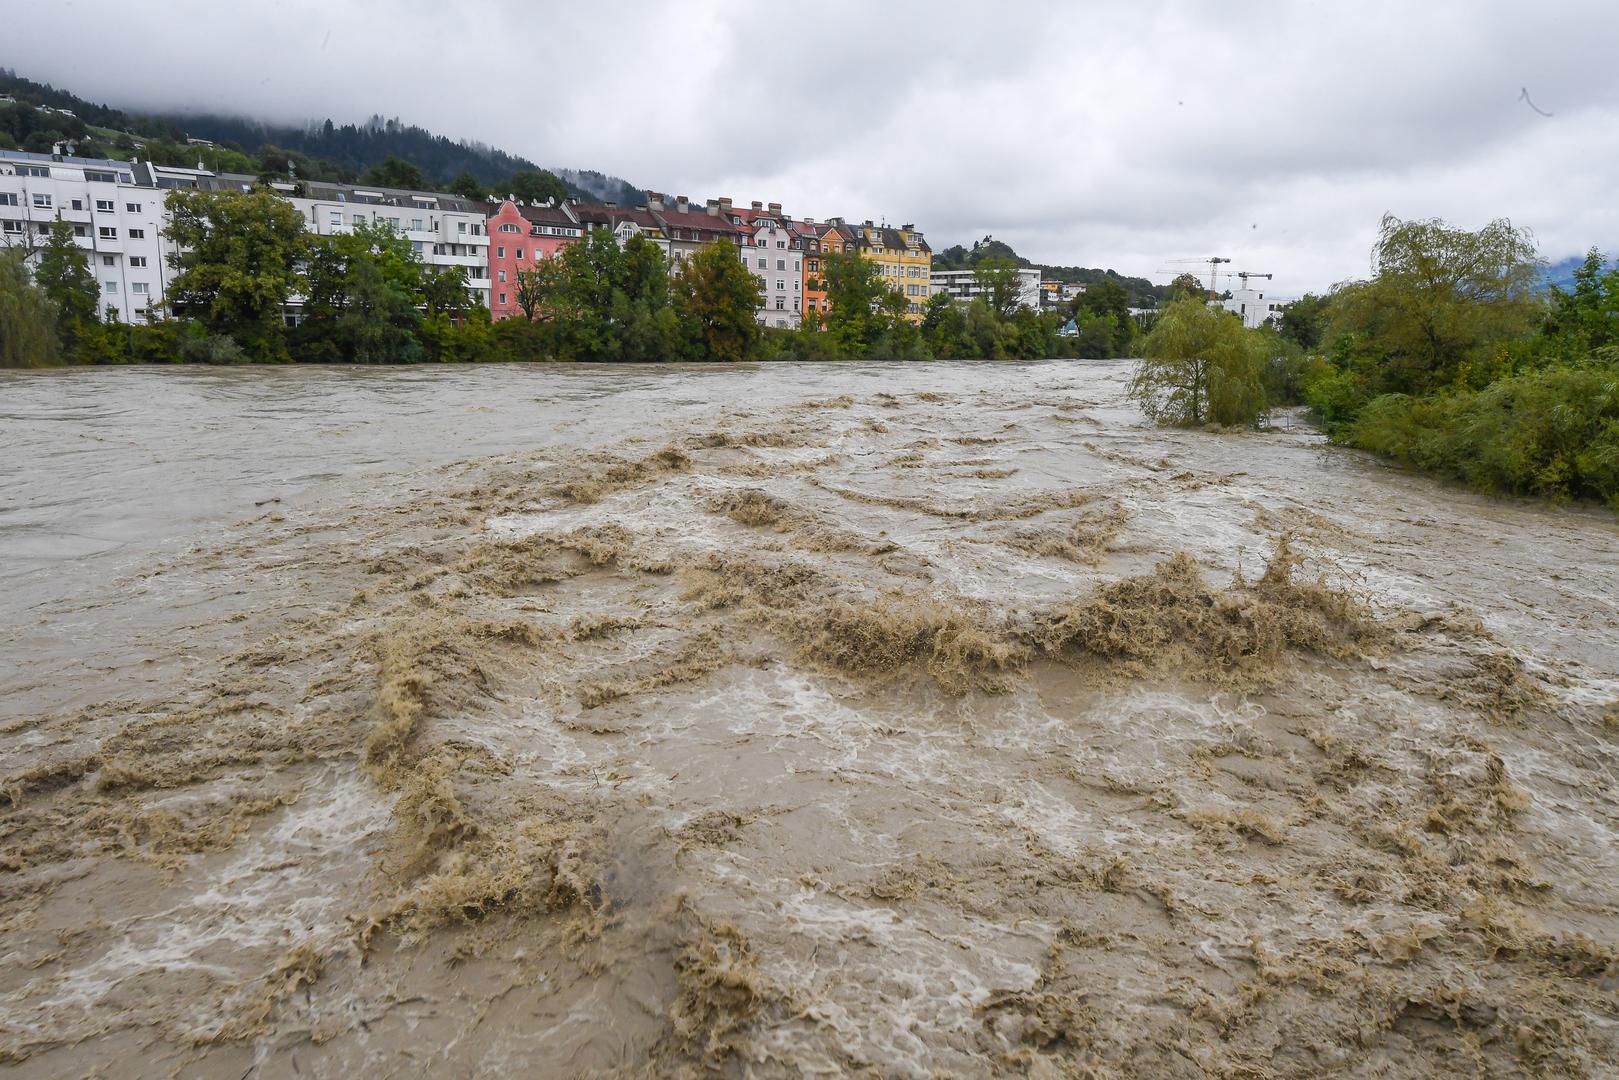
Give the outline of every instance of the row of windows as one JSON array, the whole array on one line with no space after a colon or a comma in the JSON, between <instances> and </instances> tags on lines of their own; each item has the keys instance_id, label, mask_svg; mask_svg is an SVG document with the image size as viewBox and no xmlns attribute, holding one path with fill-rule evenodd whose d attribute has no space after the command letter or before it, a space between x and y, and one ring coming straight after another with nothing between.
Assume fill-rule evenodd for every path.
<instances>
[{"instance_id":1,"label":"row of windows","mask_svg":"<svg viewBox=\"0 0 1619 1080\"><path fill-rule=\"evenodd\" d=\"M150 291L149 283L143 282L131 282L130 289L132 294L140 296L149 295ZM105 280L104 285L104 291L106 295L117 295L120 290L120 283L115 280Z\"/></svg>"}]
</instances>

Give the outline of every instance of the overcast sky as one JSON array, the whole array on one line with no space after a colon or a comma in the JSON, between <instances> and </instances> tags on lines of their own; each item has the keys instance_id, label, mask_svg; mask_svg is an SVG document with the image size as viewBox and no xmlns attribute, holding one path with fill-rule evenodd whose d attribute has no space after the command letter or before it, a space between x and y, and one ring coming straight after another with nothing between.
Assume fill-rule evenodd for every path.
<instances>
[{"instance_id":1,"label":"overcast sky","mask_svg":"<svg viewBox=\"0 0 1619 1080\"><path fill-rule=\"evenodd\" d=\"M725 0L598 0L557 4L478 0L287 0L258 4L171 0L133 7L108 0L0 1L0 65L116 106L207 108L278 120L394 115L452 137L481 140L548 165L598 169L665 192L782 202L795 215L915 222L938 248L991 233L1037 261L1108 267L1166 282L1181 260L1221 254L1237 269L1275 273L1274 292L1287 296L1365 274L1378 218L1439 216L1472 228L1500 215L1533 229L1546 259L1555 261L1595 245L1619 251L1619 2L1515 2L1063 3L835 0L788 6Z\"/></svg>"}]
</instances>

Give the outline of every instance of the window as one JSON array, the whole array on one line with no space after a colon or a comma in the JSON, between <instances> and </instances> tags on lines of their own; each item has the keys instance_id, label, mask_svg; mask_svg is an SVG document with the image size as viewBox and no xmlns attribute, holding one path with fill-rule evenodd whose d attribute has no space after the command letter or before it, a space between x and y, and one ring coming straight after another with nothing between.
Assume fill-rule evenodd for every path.
<instances>
[{"instance_id":1,"label":"window","mask_svg":"<svg viewBox=\"0 0 1619 1080\"><path fill-rule=\"evenodd\" d=\"M110 267L116 265L116 258L112 255L102 255L102 265Z\"/></svg>"},{"instance_id":2,"label":"window","mask_svg":"<svg viewBox=\"0 0 1619 1080\"><path fill-rule=\"evenodd\" d=\"M520 261L524 259L524 249L520 248L516 248L515 259Z\"/></svg>"},{"instance_id":3,"label":"window","mask_svg":"<svg viewBox=\"0 0 1619 1080\"><path fill-rule=\"evenodd\" d=\"M501 292L499 296L498 302L502 305L506 305L508 301L507 300L507 293Z\"/></svg>"},{"instance_id":4,"label":"window","mask_svg":"<svg viewBox=\"0 0 1619 1080\"><path fill-rule=\"evenodd\" d=\"M18 199L16 193L4 192L0 192L0 205L18 206Z\"/></svg>"},{"instance_id":5,"label":"window","mask_svg":"<svg viewBox=\"0 0 1619 1080\"><path fill-rule=\"evenodd\" d=\"M111 240L117 238L117 230L115 227L103 226L98 228L98 235L100 239Z\"/></svg>"},{"instance_id":6,"label":"window","mask_svg":"<svg viewBox=\"0 0 1619 1080\"><path fill-rule=\"evenodd\" d=\"M71 209L75 211L82 211L84 208L83 199L71 199Z\"/></svg>"},{"instance_id":7,"label":"window","mask_svg":"<svg viewBox=\"0 0 1619 1080\"><path fill-rule=\"evenodd\" d=\"M113 212L114 208L114 204L112 200L104 199L96 199L96 208L97 212Z\"/></svg>"},{"instance_id":8,"label":"window","mask_svg":"<svg viewBox=\"0 0 1619 1080\"><path fill-rule=\"evenodd\" d=\"M129 261L131 267L136 268L144 268L149 264L146 256L132 256Z\"/></svg>"},{"instance_id":9,"label":"window","mask_svg":"<svg viewBox=\"0 0 1619 1080\"><path fill-rule=\"evenodd\" d=\"M104 282L104 292L108 295L116 295L119 290L118 282L114 280L108 280Z\"/></svg>"},{"instance_id":10,"label":"window","mask_svg":"<svg viewBox=\"0 0 1619 1080\"><path fill-rule=\"evenodd\" d=\"M32 197L32 205L37 208L48 209L52 207L52 195L44 193L34 193Z\"/></svg>"},{"instance_id":11,"label":"window","mask_svg":"<svg viewBox=\"0 0 1619 1080\"><path fill-rule=\"evenodd\" d=\"M366 218L364 214L354 214L352 217L352 224L357 226L365 224Z\"/></svg>"},{"instance_id":12,"label":"window","mask_svg":"<svg viewBox=\"0 0 1619 1080\"><path fill-rule=\"evenodd\" d=\"M126 203L126 212L133 214L139 214L142 210L141 203Z\"/></svg>"},{"instance_id":13,"label":"window","mask_svg":"<svg viewBox=\"0 0 1619 1080\"><path fill-rule=\"evenodd\" d=\"M777 267L778 271L785 271L786 267L786 261L783 259L777 259Z\"/></svg>"},{"instance_id":14,"label":"window","mask_svg":"<svg viewBox=\"0 0 1619 1080\"><path fill-rule=\"evenodd\" d=\"M78 238L83 238L87 237L87 226L80 224L75 224L73 227L74 236Z\"/></svg>"},{"instance_id":15,"label":"window","mask_svg":"<svg viewBox=\"0 0 1619 1080\"><path fill-rule=\"evenodd\" d=\"M149 291L149 287L148 283L142 282L135 282L131 284L131 292L136 295L146 296Z\"/></svg>"},{"instance_id":16,"label":"window","mask_svg":"<svg viewBox=\"0 0 1619 1080\"><path fill-rule=\"evenodd\" d=\"M498 227L498 231L502 233L518 233L521 231L520 227L514 224L504 223Z\"/></svg>"},{"instance_id":17,"label":"window","mask_svg":"<svg viewBox=\"0 0 1619 1080\"><path fill-rule=\"evenodd\" d=\"M340 211L329 211L329 224L334 227L342 225L342 215Z\"/></svg>"},{"instance_id":18,"label":"window","mask_svg":"<svg viewBox=\"0 0 1619 1080\"><path fill-rule=\"evenodd\" d=\"M458 222L458 233L463 234L467 232L467 222Z\"/></svg>"},{"instance_id":19,"label":"window","mask_svg":"<svg viewBox=\"0 0 1619 1080\"><path fill-rule=\"evenodd\" d=\"M503 269L498 271L498 279L501 283L505 283L507 281L506 270Z\"/></svg>"},{"instance_id":20,"label":"window","mask_svg":"<svg viewBox=\"0 0 1619 1080\"><path fill-rule=\"evenodd\" d=\"M767 260L763 259L758 259L758 268L762 270L767 269Z\"/></svg>"},{"instance_id":21,"label":"window","mask_svg":"<svg viewBox=\"0 0 1619 1080\"><path fill-rule=\"evenodd\" d=\"M795 278L792 283L794 291L798 291L800 286L800 282Z\"/></svg>"},{"instance_id":22,"label":"window","mask_svg":"<svg viewBox=\"0 0 1619 1080\"><path fill-rule=\"evenodd\" d=\"M775 300L775 306L776 310L785 310L785 297L777 297ZM781 325L779 321L777 325Z\"/></svg>"},{"instance_id":23,"label":"window","mask_svg":"<svg viewBox=\"0 0 1619 1080\"><path fill-rule=\"evenodd\" d=\"M786 286L784 280L778 279L776 282L776 289L784 291Z\"/></svg>"},{"instance_id":24,"label":"window","mask_svg":"<svg viewBox=\"0 0 1619 1080\"><path fill-rule=\"evenodd\" d=\"M17 165L15 169L16 175L20 176L39 177L49 177L50 173L48 167L41 166Z\"/></svg>"},{"instance_id":25,"label":"window","mask_svg":"<svg viewBox=\"0 0 1619 1080\"><path fill-rule=\"evenodd\" d=\"M417 218L412 220L412 231L423 231L423 219Z\"/></svg>"},{"instance_id":26,"label":"window","mask_svg":"<svg viewBox=\"0 0 1619 1080\"><path fill-rule=\"evenodd\" d=\"M86 180L91 182L110 183L117 182L118 178L111 172L91 170L85 170L84 176Z\"/></svg>"},{"instance_id":27,"label":"window","mask_svg":"<svg viewBox=\"0 0 1619 1080\"><path fill-rule=\"evenodd\" d=\"M781 240L776 240L776 247L779 249L785 249L787 245L785 241Z\"/></svg>"},{"instance_id":28,"label":"window","mask_svg":"<svg viewBox=\"0 0 1619 1080\"><path fill-rule=\"evenodd\" d=\"M13 220L6 220L0 223L0 231L9 234L21 234L24 230L24 222Z\"/></svg>"},{"instance_id":29,"label":"window","mask_svg":"<svg viewBox=\"0 0 1619 1080\"><path fill-rule=\"evenodd\" d=\"M129 239L143 240L145 237L145 232L144 228L133 228L128 231Z\"/></svg>"},{"instance_id":30,"label":"window","mask_svg":"<svg viewBox=\"0 0 1619 1080\"><path fill-rule=\"evenodd\" d=\"M505 248L502 246L497 246L497 258L505 258Z\"/></svg>"}]
</instances>

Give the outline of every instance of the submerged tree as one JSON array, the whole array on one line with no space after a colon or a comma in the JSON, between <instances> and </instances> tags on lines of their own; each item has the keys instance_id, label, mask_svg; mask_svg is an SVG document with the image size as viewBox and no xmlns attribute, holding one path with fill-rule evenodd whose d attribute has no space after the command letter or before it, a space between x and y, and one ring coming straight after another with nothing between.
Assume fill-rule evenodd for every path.
<instances>
[{"instance_id":1,"label":"submerged tree","mask_svg":"<svg viewBox=\"0 0 1619 1080\"><path fill-rule=\"evenodd\" d=\"M1148 417L1163 425L1189 426L1213 423L1229 426L1249 426L1264 413L1267 404L1262 382L1265 358L1262 339L1242 326L1241 321L1223 310L1208 307L1198 298L1184 296L1171 303L1142 343L1142 360L1133 379L1130 391Z\"/></svg>"}]
</instances>

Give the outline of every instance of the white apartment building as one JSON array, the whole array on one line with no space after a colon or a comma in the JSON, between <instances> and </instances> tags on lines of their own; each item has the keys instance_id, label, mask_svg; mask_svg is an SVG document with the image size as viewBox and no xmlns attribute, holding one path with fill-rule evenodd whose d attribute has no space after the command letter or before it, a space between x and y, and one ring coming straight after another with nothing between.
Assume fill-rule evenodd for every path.
<instances>
[{"instance_id":1,"label":"white apartment building","mask_svg":"<svg viewBox=\"0 0 1619 1080\"><path fill-rule=\"evenodd\" d=\"M309 232L324 236L343 234L362 223L386 222L406 238L419 258L428 266L460 266L480 303L488 309L490 298L487 219L484 204L449 194L395 190L318 181L273 182L270 186L297 208ZM171 184L217 190L232 188L250 190L260 181L254 176L160 169L160 174L191 174L192 184Z\"/></svg>"},{"instance_id":2,"label":"white apartment building","mask_svg":"<svg viewBox=\"0 0 1619 1080\"><path fill-rule=\"evenodd\" d=\"M943 293L959 304L967 304L976 298L987 295L987 291L980 285L976 270L933 270L931 278L933 294ZM1042 299L1042 289L1040 271L1032 268L1018 268L1017 273L1019 280L1019 304L1037 311L1041 309Z\"/></svg>"},{"instance_id":3,"label":"white apartment building","mask_svg":"<svg viewBox=\"0 0 1619 1080\"><path fill-rule=\"evenodd\" d=\"M125 162L0 150L0 244L34 249L43 244L49 228L58 217L72 226L76 243L83 250L100 289L100 316L131 322L145 321L151 308L163 300L171 274L166 257L169 248L163 235L165 192L138 185L131 163Z\"/></svg>"},{"instance_id":4,"label":"white apartment building","mask_svg":"<svg viewBox=\"0 0 1619 1080\"><path fill-rule=\"evenodd\" d=\"M403 234L424 263L430 266L460 266L465 270L469 286L487 309L490 295L487 224L484 205L454 195L375 188L318 181L275 182L270 185L296 207L310 232L320 235L334 235L348 230L360 222L386 221ZM241 174L217 174L204 169L189 169L138 163L134 167L137 180L160 189L250 190L260 182L257 177Z\"/></svg>"},{"instance_id":5,"label":"white apartment building","mask_svg":"<svg viewBox=\"0 0 1619 1080\"><path fill-rule=\"evenodd\" d=\"M1246 328L1255 329L1263 325L1266 320L1273 317L1280 319L1282 305L1278 300L1267 299L1264 291L1246 286L1233 291L1231 298L1220 302L1227 311L1238 314Z\"/></svg>"},{"instance_id":6,"label":"white apartment building","mask_svg":"<svg viewBox=\"0 0 1619 1080\"><path fill-rule=\"evenodd\" d=\"M779 205L773 203L767 213L755 203L752 212L733 211L732 222L752 231L739 251L744 263L760 282L763 300L755 316L761 325L798 330L802 321L803 253L795 243L795 237L780 214Z\"/></svg>"},{"instance_id":7,"label":"white apartment building","mask_svg":"<svg viewBox=\"0 0 1619 1080\"><path fill-rule=\"evenodd\" d=\"M310 230L320 235L335 235L363 222L386 221L409 240L415 252L427 266L463 268L469 285L485 308L489 307L490 291L487 220L484 205L449 194L378 189L305 181L299 185L275 184L302 213Z\"/></svg>"}]
</instances>

